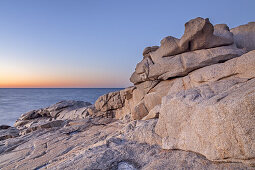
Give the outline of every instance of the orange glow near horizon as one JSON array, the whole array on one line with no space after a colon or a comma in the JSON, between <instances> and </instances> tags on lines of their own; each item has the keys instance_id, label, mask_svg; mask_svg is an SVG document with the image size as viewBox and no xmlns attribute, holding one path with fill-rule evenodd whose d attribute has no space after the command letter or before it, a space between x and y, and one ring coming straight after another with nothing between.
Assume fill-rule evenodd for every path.
<instances>
[{"instance_id":1,"label":"orange glow near horizon","mask_svg":"<svg viewBox=\"0 0 255 170\"><path fill-rule=\"evenodd\" d=\"M123 74L121 71L116 74L112 70L99 67L96 66L91 68L91 67L76 64L75 66L71 65L70 66L66 63L59 64L57 63L49 63L46 61L42 62L39 60L34 60L26 61L21 58L13 57L17 59L11 59L8 57L1 57L0 53L0 58L2 58L0 64L0 88L120 88L125 87L130 85L128 82L128 75Z\"/></svg>"},{"instance_id":2,"label":"orange glow near horizon","mask_svg":"<svg viewBox=\"0 0 255 170\"><path fill-rule=\"evenodd\" d=\"M103 87L108 88L120 87L121 89L121 86L117 86L112 83L102 82L89 82L91 83L85 82L76 82L72 81L72 82L63 81L57 80L59 81L46 81L48 80L42 81L33 81L19 82L15 81L9 82L11 81L5 82L7 81L0 80L0 88L105 88Z\"/></svg>"},{"instance_id":3,"label":"orange glow near horizon","mask_svg":"<svg viewBox=\"0 0 255 170\"><path fill-rule=\"evenodd\" d=\"M44 75L21 75L5 74L5 75L0 73L0 88L103 88L107 88L122 87L121 82L118 78L114 79L112 77L112 79L102 76L95 75L95 77L85 77L76 75L72 76L68 75L64 76L54 75L50 76Z\"/></svg>"},{"instance_id":4,"label":"orange glow near horizon","mask_svg":"<svg viewBox=\"0 0 255 170\"><path fill-rule=\"evenodd\" d=\"M0 79L0 88L98 88L102 87L100 88L106 87L104 88L110 87L108 88L115 87L122 87L120 86L116 86L116 80L115 83L113 82L106 81L108 82L97 80L99 81L93 80L87 80L67 79L66 80L60 79L39 79L41 78L35 79L24 79L15 77L14 79L9 78L7 79Z\"/></svg>"},{"instance_id":5,"label":"orange glow near horizon","mask_svg":"<svg viewBox=\"0 0 255 170\"><path fill-rule=\"evenodd\" d=\"M52 81L48 80L39 80L21 81L13 81L15 80L10 81L6 81L0 80L0 88L51 88L60 87L64 88L73 87L91 87L95 86L94 84L90 84L86 83L81 84L76 82L68 82L61 80Z\"/></svg>"}]
</instances>

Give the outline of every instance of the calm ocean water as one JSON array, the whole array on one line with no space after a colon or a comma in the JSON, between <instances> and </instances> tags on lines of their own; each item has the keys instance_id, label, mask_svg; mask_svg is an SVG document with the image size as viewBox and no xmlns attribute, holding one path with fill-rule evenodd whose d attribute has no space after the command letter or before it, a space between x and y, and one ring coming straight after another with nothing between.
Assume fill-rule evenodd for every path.
<instances>
[{"instance_id":1,"label":"calm ocean water","mask_svg":"<svg viewBox=\"0 0 255 170\"><path fill-rule=\"evenodd\" d=\"M48 88L38 89L34 88L30 89L29 88L23 89L0 89L0 125L5 124L9 125L13 125L18 117L22 114L32 110L46 107L56 103L63 100L74 100L87 101L93 104L99 96L110 92L122 90L118 88L54 88L46 89Z\"/></svg>"}]
</instances>

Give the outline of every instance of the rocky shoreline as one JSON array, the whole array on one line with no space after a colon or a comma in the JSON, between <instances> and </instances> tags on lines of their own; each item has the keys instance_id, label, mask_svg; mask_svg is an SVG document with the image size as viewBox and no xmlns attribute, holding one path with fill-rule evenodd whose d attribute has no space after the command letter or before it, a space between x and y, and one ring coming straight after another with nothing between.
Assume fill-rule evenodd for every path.
<instances>
[{"instance_id":1,"label":"rocky shoreline","mask_svg":"<svg viewBox=\"0 0 255 170\"><path fill-rule=\"evenodd\" d=\"M2 125L0 129L0 169L152 169L254 169L255 165L255 32L255 21L232 29L225 24L212 25L208 19L196 18L186 23L184 35L179 39L169 36L160 41L161 45L144 48L142 61L138 63L135 70L130 79L134 85L123 90L106 94L98 98L95 104L81 101L62 101L49 107L25 113L18 119L13 127Z\"/></svg>"}]
</instances>

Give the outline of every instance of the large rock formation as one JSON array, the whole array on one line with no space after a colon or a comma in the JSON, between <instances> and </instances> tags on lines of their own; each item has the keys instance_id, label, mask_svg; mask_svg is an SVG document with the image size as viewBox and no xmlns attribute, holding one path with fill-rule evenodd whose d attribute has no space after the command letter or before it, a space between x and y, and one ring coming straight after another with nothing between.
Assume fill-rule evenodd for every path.
<instances>
[{"instance_id":1,"label":"large rock formation","mask_svg":"<svg viewBox=\"0 0 255 170\"><path fill-rule=\"evenodd\" d=\"M169 36L160 41L161 45L157 50L151 50L150 53L149 53L153 62L157 62L160 58L167 57L178 54L190 51L194 51L195 50L211 48L220 46L229 45L233 44L233 37L231 33L230 34L229 29L225 24L217 25L213 26L209 21L209 19L204 19L199 17L191 20L185 24L185 31L183 36L179 39Z\"/></svg>"},{"instance_id":2,"label":"large rock formation","mask_svg":"<svg viewBox=\"0 0 255 170\"><path fill-rule=\"evenodd\" d=\"M254 27L251 22L243 28L244 26L237 27L231 30L224 24L220 24L212 26L208 19L197 18L185 24L185 32L180 40L173 37L167 37L162 40L160 47L155 46L145 48L143 53L144 57L142 61L138 63L135 70L130 79L135 85L128 105L122 105L125 111L124 116L129 111L131 119L139 120L140 119L146 120L159 118L156 128L156 133L162 137L162 148L167 149L179 149L195 151L204 155L211 160L238 161L253 163L254 159L254 149L253 143L255 143L253 128L254 124L254 110L251 108L244 109L239 112L230 112L233 107L237 108L247 102L247 105L252 105L252 98L247 97L243 98L236 98L235 106L228 108L231 102L227 104L225 99L234 102L232 98L224 95L237 97L241 87L246 87L243 92L253 93L252 85L246 85L252 82L255 76L255 52L251 51L253 48L253 33ZM235 130L230 131L236 123L230 119L245 113L245 119L236 127L243 127L243 133L241 134ZM214 118L213 114L220 115L220 113L229 115L229 119L224 120L227 122L218 122L218 117ZM236 38L238 30L242 33L242 39ZM227 142L239 137L238 142ZM203 128L214 126L217 128L209 128L208 131ZM246 144L240 144L240 140L245 140ZM250 43L242 43L245 40ZM222 128L220 124L226 124ZM227 98L221 99L222 95ZM234 88L238 92L233 92ZM213 134L211 138L208 134ZM235 41L233 41L233 33ZM241 31L241 28L246 31ZM245 54L248 51L252 52Z\"/></svg>"},{"instance_id":3,"label":"large rock formation","mask_svg":"<svg viewBox=\"0 0 255 170\"><path fill-rule=\"evenodd\" d=\"M255 166L255 56L254 32L255 24L251 23L231 29L225 24L212 25L208 19L196 18L186 23L184 35L179 39L169 36L161 40L161 45L144 48L142 61L138 63L135 70L130 79L135 85L120 91L106 94L98 98L94 105L86 102L68 101L63 101L44 109L34 110L23 115L15 122L15 127L1 126L0 131L0 169L120 169L234 169L249 169Z\"/></svg>"},{"instance_id":4,"label":"large rock formation","mask_svg":"<svg viewBox=\"0 0 255 170\"><path fill-rule=\"evenodd\" d=\"M188 76L183 78L182 82L188 82L180 85L179 88L186 87L177 93L169 91L169 95L165 96L162 101L159 120L156 129L156 133L162 137L162 148L167 149L178 149L195 151L204 155L211 160L240 160L253 162L255 157L255 130L254 132L255 121L255 51L252 51L240 57L230 60L225 63L209 66L193 72Z\"/></svg>"},{"instance_id":5,"label":"large rock formation","mask_svg":"<svg viewBox=\"0 0 255 170\"><path fill-rule=\"evenodd\" d=\"M144 60L137 64L136 69L130 79L134 84L137 84L145 81L156 80L166 80L168 79L186 75L190 72L199 68L213 64L225 61L239 56L243 54L243 50L239 49L234 46L224 46L210 49L206 49L183 53L175 56L167 57L162 58L156 62L153 63L149 58L145 58Z\"/></svg>"}]
</instances>

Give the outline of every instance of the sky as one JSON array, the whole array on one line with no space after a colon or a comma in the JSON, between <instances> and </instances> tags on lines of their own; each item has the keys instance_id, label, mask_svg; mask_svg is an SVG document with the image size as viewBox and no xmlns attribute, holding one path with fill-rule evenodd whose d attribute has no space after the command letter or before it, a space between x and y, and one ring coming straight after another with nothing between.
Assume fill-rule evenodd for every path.
<instances>
[{"instance_id":1,"label":"sky","mask_svg":"<svg viewBox=\"0 0 255 170\"><path fill-rule=\"evenodd\" d=\"M58 87L67 88L95 88L126 87L131 85L129 79L134 70L137 63L142 60L142 51L146 46L160 45L160 40L165 37L170 35L180 38L184 31L184 24L191 19L198 17L209 18L212 24L218 24L225 23L231 28L253 21L255 21L255 1L253 0L182 0L156 0L154 1L146 0L41 0L0 0L0 88L54 88Z\"/></svg>"}]
</instances>

